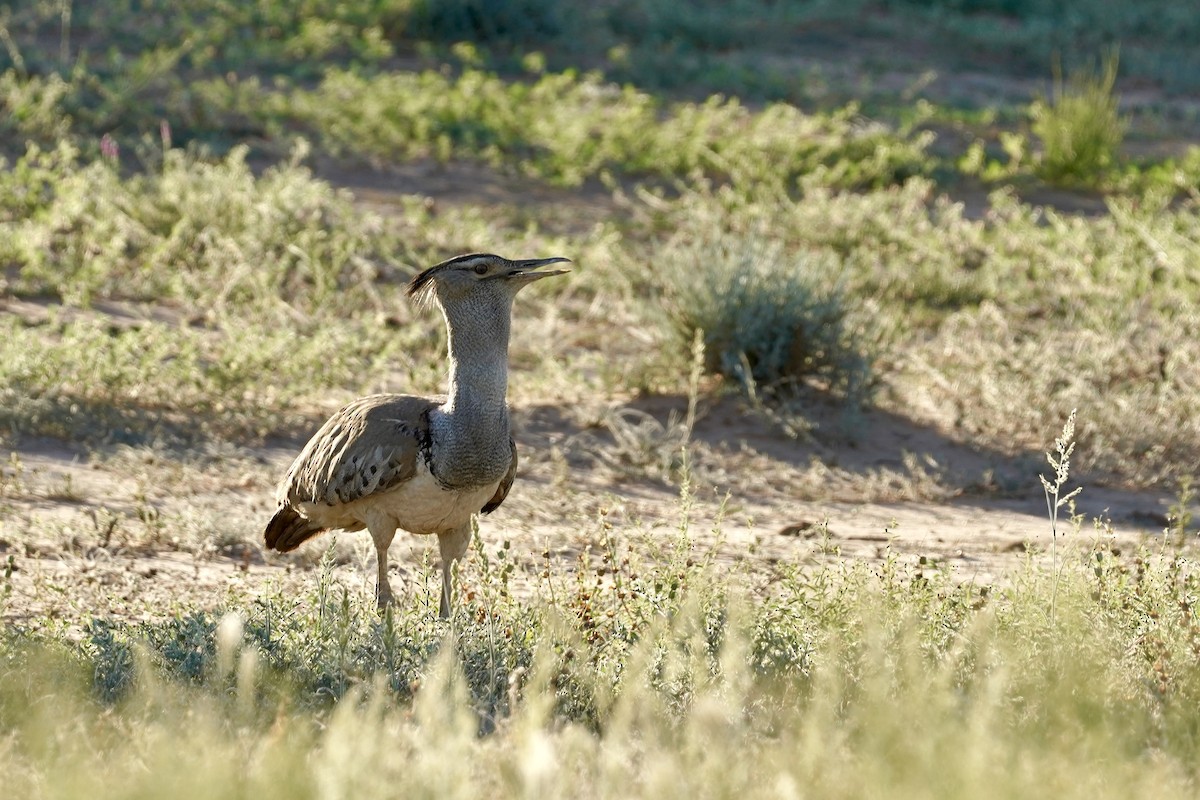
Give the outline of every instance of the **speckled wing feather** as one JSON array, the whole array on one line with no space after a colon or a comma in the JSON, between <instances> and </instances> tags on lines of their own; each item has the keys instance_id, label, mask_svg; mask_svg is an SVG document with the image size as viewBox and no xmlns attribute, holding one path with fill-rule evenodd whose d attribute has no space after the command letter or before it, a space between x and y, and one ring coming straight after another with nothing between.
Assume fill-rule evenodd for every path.
<instances>
[{"instance_id":1,"label":"speckled wing feather","mask_svg":"<svg viewBox=\"0 0 1200 800\"><path fill-rule=\"evenodd\" d=\"M515 441L510 438L510 444L512 457L510 465L506 473L501 480L494 495L481 509L481 513L488 514L498 508L505 500L515 480L518 464L518 456Z\"/></svg>"},{"instance_id":2,"label":"speckled wing feather","mask_svg":"<svg viewBox=\"0 0 1200 800\"><path fill-rule=\"evenodd\" d=\"M438 406L438 401L419 397L387 394L360 398L335 413L309 442L293 464L279 488L277 497L280 504L312 503L333 506L349 503L396 486L414 475L423 452L429 452L429 412Z\"/></svg>"}]
</instances>

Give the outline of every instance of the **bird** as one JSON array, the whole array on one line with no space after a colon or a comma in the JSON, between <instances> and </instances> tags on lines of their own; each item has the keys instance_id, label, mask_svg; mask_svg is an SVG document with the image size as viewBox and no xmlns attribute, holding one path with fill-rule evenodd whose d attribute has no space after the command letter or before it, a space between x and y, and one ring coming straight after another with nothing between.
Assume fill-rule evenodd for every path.
<instances>
[{"instance_id":1,"label":"bird","mask_svg":"<svg viewBox=\"0 0 1200 800\"><path fill-rule=\"evenodd\" d=\"M414 275L405 293L420 305L436 305L444 316L448 346L448 384L446 396L429 397L379 393L354 400L333 414L305 445L276 489L278 507L263 531L266 547L285 553L326 530L369 531L377 553L376 603L381 612L396 601L388 577L387 551L398 529L438 537L442 576L439 617L450 618L452 598L452 566L468 549L475 514L489 514L503 504L514 482L518 460L507 404L508 354L514 298L520 290L536 281L570 271L543 268L571 260L561 257L511 260L489 253L470 253L445 260Z\"/></svg>"}]
</instances>

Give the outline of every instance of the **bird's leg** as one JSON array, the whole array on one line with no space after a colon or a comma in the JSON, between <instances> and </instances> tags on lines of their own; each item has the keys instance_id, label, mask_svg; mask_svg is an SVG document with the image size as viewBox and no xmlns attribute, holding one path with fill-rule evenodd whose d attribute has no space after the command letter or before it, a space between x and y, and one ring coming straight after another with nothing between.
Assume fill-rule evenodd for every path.
<instances>
[{"instance_id":1,"label":"bird's leg","mask_svg":"<svg viewBox=\"0 0 1200 800\"><path fill-rule=\"evenodd\" d=\"M394 596L389 582L387 570L388 566L387 559L388 550L396 532L395 525L379 520L373 520L367 526L374 542L377 554L377 567L378 571L376 593L377 607L381 610L394 603Z\"/></svg>"},{"instance_id":2,"label":"bird's leg","mask_svg":"<svg viewBox=\"0 0 1200 800\"><path fill-rule=\"evenodd\" d=\"M443 619L449 619L451 611L452 589L452 570L454 562L463 556L467 549L471 538L472 528L471 522L470 521L450 532L439 534L439 546L442 562L443 584L439 615Z\"/></svg>"}]
</instances>

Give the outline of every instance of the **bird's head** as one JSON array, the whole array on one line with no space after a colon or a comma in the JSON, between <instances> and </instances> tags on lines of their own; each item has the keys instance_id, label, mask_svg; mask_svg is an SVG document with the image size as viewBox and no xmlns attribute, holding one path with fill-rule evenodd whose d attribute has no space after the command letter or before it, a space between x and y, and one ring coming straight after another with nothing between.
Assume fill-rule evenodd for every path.
<instances>
[{"instance_id":1,"label":"bird's head","mask_svg":"<svg viewBox=\"0 0 1200 800\"><path fill-rule=\"evenodd\" d=\"M419 301L437 301L444 307L449 303L475 298L492 297L510 301L521 288L539 279L566 273L564 269L544 270L540 268L557 263L569 263L569 259L559 257L519 260L509 260L497 255L476 253L454 257L420 272L408 283L407 294Z\"/></svg>"}]
</instances>

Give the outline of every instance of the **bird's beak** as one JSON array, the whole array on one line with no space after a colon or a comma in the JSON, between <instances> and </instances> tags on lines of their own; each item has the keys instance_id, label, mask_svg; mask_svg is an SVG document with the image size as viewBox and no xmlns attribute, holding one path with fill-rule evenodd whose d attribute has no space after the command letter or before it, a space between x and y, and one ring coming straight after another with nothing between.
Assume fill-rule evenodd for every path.
<instances>
[{"instance_id":1,"label":"bird's beak","mask_svg":"<svg viewBox=\"0 0 1200 800\"><path fill-rule=\"evenodd\" d=\"M506 278L519 280L523 282L531 282L546 277L564 274L570 271L562 269L535 271L545 266L557 263L571 263L569 259L560 257L512 261L505 275Z\"/></svg>"}]
</instances>

